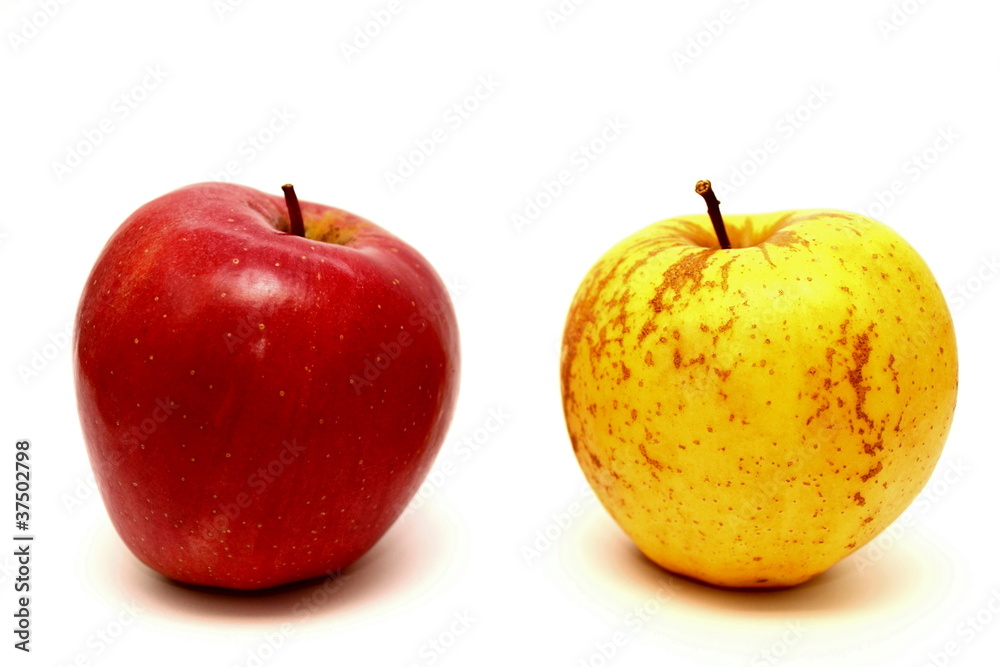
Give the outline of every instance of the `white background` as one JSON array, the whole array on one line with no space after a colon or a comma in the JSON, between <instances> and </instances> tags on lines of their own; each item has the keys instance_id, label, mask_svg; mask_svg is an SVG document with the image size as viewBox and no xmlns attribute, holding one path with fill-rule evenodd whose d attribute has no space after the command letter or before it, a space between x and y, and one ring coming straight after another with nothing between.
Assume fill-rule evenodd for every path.
<instances>
[{"instance_id":1,"label":"white background","mask_svg":"<svg viewBox=\"0 0 1000 667\"><path fill-rule=\"evenodd\" d=\"M550 665L984 665L1000 652L1000 583L996 516L997 396L996 176L1000 7L990 2L719 0L707 3L591 0L557 23L548 14L560 1L403 0L387 26L350 57L344 50L389 0L339 3L188 0L169 2L0 1L0 193L2 456L12 461L15 438L34 442L33 653L13 651L13 547L0 547L0 663L25 664L387 665L545 664ZM235 181L274 192L293 181L301 198L346 208L380 224L418 248L454 287L462 337L463 375L458 411L437 463L452 462L456 471L426 489L430 497L337 582L260 596L215 595L171 585L137 563L112 530L92 482L76 415L67 333L86 275L111 232L139 205L184 184L217 178L232 161ZM960 399L949 443L922 500L878 540L806 586L782 592L727 592L669 576L642 559L589 494L565 435L558 388L558 347L567 306L584 272L613 242L658 219L702 210L692 184L701 177L740 186L720 194L725 211L749 213L809 206L867 211L895 228L923 254L951 301L961 356ZM438 127L446 138L403 183L391 189L385 177ZM573 182L520 230L512 220L564 168ZM476 94L481 76L497 84L458 125L449 109ZM610 121L622 129L591 161L579 153ZM13 495L13 463L2 463L2 498ZM507 415L501 429L483 438L491 409ZM472 457L460 455L461 439L478 436L483 445Z\"/></svg>"}]
</instances>

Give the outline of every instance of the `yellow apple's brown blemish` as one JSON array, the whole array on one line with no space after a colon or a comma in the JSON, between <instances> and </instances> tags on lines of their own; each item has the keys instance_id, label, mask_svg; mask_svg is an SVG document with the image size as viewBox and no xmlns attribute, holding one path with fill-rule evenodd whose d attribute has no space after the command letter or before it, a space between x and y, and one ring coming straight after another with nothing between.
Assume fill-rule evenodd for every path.
<instances>
[{"instance_id":1,"label":"yellow apple's brown blemish","mask_svg":"<svg viewBox=\"0 0 1000 667\"><path fill-rule=\"evenodd\" d=\"M724 293L729 291L729 276L730 268L737 259L733 258L720 266L721 282L721 287Z\"/></svg>"},{"instance_id":2,"label":"yellow apple's brown blemish","mask_svg":"<svg viewBox=\"0 0 1000 667\"><path fill-rule=\"evenodd\" d=\"M863 448L866 454L871 456L875 456L878 451L882 451L884 449L884 445L883 441L879 440L874 443L864 443Z\"/></svg>"},{"instance_id":3,"label":"yellow apple's brown blemish","mask_svg":"<svg viewBox=\"0 0 1000 667\"><path fill-rule=\"evenodd\" d=\"M658 326L654 324L652 320L647 320L642 327L638 335L637 339L637 343L641 344L648 335L655 332L658 328Z\"/></svg>"},{"instance_id":4,"label":"yellow apple's brown blemish","mask_svg":"<svg viewBox=\"0 0 1000 667\"><path fill-rule=\"evenodd\" d=\"M821 402L823 403L819 406L814 414L809 416L805 422L808 427L813 421L821 416L823 412L831 408L831 404L826 397L821 397L817 392L810 397L814 401Z\"/></svg>"},{"instance_id":5,"label":"yellow apple's brown blemish","mask_svg":"<svg viewBox=\"0 0 1000 667\"><path fill-rule=\"evenodd\" d=\"M855 337L852 355L855 366L848 371L847 378L854 389L856 395L855 412L856 416L867 423L871 429L874 429L874 422L865 411L865 402L867 394L872 388L864 383L863 371L869 360L872 349L867 331Z\"/></svg>"},{"instance_id":6,"label":"yellow apple's brown blemish","mask_svg":"<svg viewBox=\"0 0 1000 667\"><path fill-rule=\"evenodd\" d=\"M627 289L624 294L618 297L618 305L620 306L618 315L613 321L613 322L621 332L623 335L629 333L631 330L629 326L629 314L627 308L629 302L631 298L631 292Z\"/></svg>"},{"instance_id":7,"label":"yellow apple's brown blemish","mask_svg":"<svg viewBox=\"0 0 1000 667\"><path fill-rule=\"evenodd\" d=\"M638 447L640 453L645 460L646 464L651 466L655 468L659 471L663 471L663 464L659 461L655 459L650 457L643 443L639 443Z\"/></svg>"},{"instance_id":8,"label":"yellow apple's brown blemish","mask_svg":"<svg viewBox=\"0 0 1000 667\"><path fill-rule=\"evenodd\" d=\"M763 254L764 258L768 263L772 267L776 267L770 257L768 249L766 245L758 245L753 247L757 249Z\"/></svg>"},{"instance_id":9,"label":"yellow apple's brown blemish","mask_svg":"<svg viewBox=\"0 0 1000 667\"><path fill-rule=\"evenodd\" d=\"M598 379L597 373L601 360L605 355L605 350L608 344L616 340L620 343L621 339L613 339L608 337L607 332L607 324L601 326L596 344L588 337L591 372L594 379Z\"/></svg>"},{"instance_id":10,"label":"yellow apple's brown blemish","mask_svg":"<svg viewBox=\"0 0 1000 667\"><path fill-rule=\"evenodd\" d=\"M861 476L861 481L866 482L871 479L878 475L878 473L882 471L883 466L881 461L878 461L874 467L870 468L867 473Z\"/></svg>"},{"instance_id":11,"label":"yellow apple's brown blemish","mask_svg":"<svg viewBox=\"0 0 1000 667\"><path fill-rule=\"evenodd\" d=\"M561 365L561 385L564 398L575 404L575 399L570 384L570 378L579 346L583 337L583 331L596 323L596 314L599 310L595 306L607 286L616 275L619 268L628 258L624 255L616 260L614 266L605 271L602 261L591 270L601 277L594 284L585 280L579 293L571 305L563 338L563 357Z\"/></svg>"},{"instance_id":12,"label":"yellow apple's brown blemish","mask_svg":"<svg viewBox=\"0 0 1000 667\"><path fill-rule=\"evenodd\" d=\"M831 219L841 219L853 222L857 219L855 216L845 214L834 211L824 211L807 215L803 217L795 218L794 222L799 222L820 219L824 220ZM848 226L851 231L854 231L860 235L860 233L852 227Z\"/></svg>"},{"instance_id":13,"label":"yellow apple's brown blemish","mask_svg":"<svg viewBox=\"0 0 1000 667\"><path fill-rule=\"evenodd\" d=\"M886 370L891 373L892 377L892 381L895 387L895 393L898 394L901 392L901 389L898 381L899 373L894 367L895 358L893 354L890 353L888 359L888 366Z\"/></svg>"},{"instance_id":14,"label":"yellow apple's brown blemish","mask_svg":"<svg viewBox=\"0 0 1000 667\"><path fill-rule=\"evenodd\" d=\"M809 240L793 230L782 229L772 234L766 241L770 245L795 251L799 250L798 246L807 249L811 248ZM775 227L784 226L784 223L789 220L790 215L775 223Z\"/></svg>"},{"instance_id":15,"label":"yellow apple's brown blemish","mask_svg":"<svg viewBox=\"0 0 1000 667\"><path fill-rule=\"evenodd\" d=\"M673 301L679 300L682 290L686 287L689 294L695 294L702 287L703 273L711 256L713 255L713 251L705 249L685 256L663 273L663 282L655 289L653 298L649 302L656 314L666 309L669 313L674 303L664 303L664 295L669 290L674 293Z\"/></svg>"},{"instance_id":16,"label":"yellow apple's brown blemish","mask_svg":"<svg viewBox=\"0 0 1000 667\"><path fill-rule=\"evenodd\" d=\"M637 270L644 266L654 257L667 248L661 246L653 249L648 252L639 259L633 263L623 275L622 278L623 282L627 282ZM653 241L648 241L647 245L653 243Z\"/></svg>"}]
</instances>

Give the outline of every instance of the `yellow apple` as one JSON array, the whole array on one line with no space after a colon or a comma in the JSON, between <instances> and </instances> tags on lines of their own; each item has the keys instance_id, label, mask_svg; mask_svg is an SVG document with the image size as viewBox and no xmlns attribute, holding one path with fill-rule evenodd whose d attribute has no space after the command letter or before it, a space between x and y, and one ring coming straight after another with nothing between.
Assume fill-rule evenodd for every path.
<instances>
[{"instance_id":1,"label":"yellow apple","mask_svg":"<svg viewBox=\"0 0 1000 667\"><path fill-rule=\"evenodd\" d=\"M577 461L602 504L647 557L672 572L725 587L784 587L807 581L866 544L901 514L927 482L943 449L957 396L957 352L953 324L942 293L926 263L910 245L889 227L860 215L836 210L807 210L729 217L725 223L733 248L713 229L712 216L722 223L709 183L698 183L712 215L694 215L657 222L616 244L588 272L573 300L566 323L561 357L561 384L565 418Z\"/></svg>"}]
</instances>

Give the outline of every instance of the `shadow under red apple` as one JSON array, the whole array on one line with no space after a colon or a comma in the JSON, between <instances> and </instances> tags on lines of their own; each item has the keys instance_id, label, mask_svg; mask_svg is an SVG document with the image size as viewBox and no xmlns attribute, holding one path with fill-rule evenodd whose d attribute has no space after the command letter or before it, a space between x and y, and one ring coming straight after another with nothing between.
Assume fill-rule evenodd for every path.
<instances>
[{"instance_id":1,"label":"shadow under red apple","mask_svg":"<svg viewBox=\"0 0 1000 667\"><path fill-rule=\"evenodd\" d=\"M173 581L148 568L134 558L108 524L91 546L87 568L92 584L110 597L134 601L143 608L170 617L199 622L236 622L299 623L318 619L344 621L384 613L393 608L414 603L433 589L444 579L456 556L458 530L445 513L433 505L426 505L413 514L398 521L368 553L340 573L260 591L239 591L186 584Z\"/></svg>"}]
</instances>

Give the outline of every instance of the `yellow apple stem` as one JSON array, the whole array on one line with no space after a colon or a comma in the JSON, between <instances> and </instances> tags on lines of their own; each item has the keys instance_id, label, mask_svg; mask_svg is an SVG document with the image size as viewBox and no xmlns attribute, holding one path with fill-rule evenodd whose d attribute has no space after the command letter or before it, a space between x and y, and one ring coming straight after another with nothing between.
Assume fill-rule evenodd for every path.
<instances>
[{"instance_id":1,"label":"yellow apple stem","mask_svg":"<svg viewBox=\"0 0 1000 667\"><path fill-rule=\"evenodd\" d=\"M292 184L287 184L282 186L289 215L291 231L292 234L303 238L305 234L303 219L300 206Z\"/></svg>"},{"instance_id":2,"label":"yellow apple stem","mask_svg":"<svg viewBox=\"0 0 1000 667\"><path fill-rule=\"evenodd\" d=\"M710 181L706 180L701 180L696 183L695 191L704 198L708 209L708 214L711 220L713 227L722 249L731 249L731 246L720 210L720 203L713 190Z\"/></svg>"}]
</instances>

